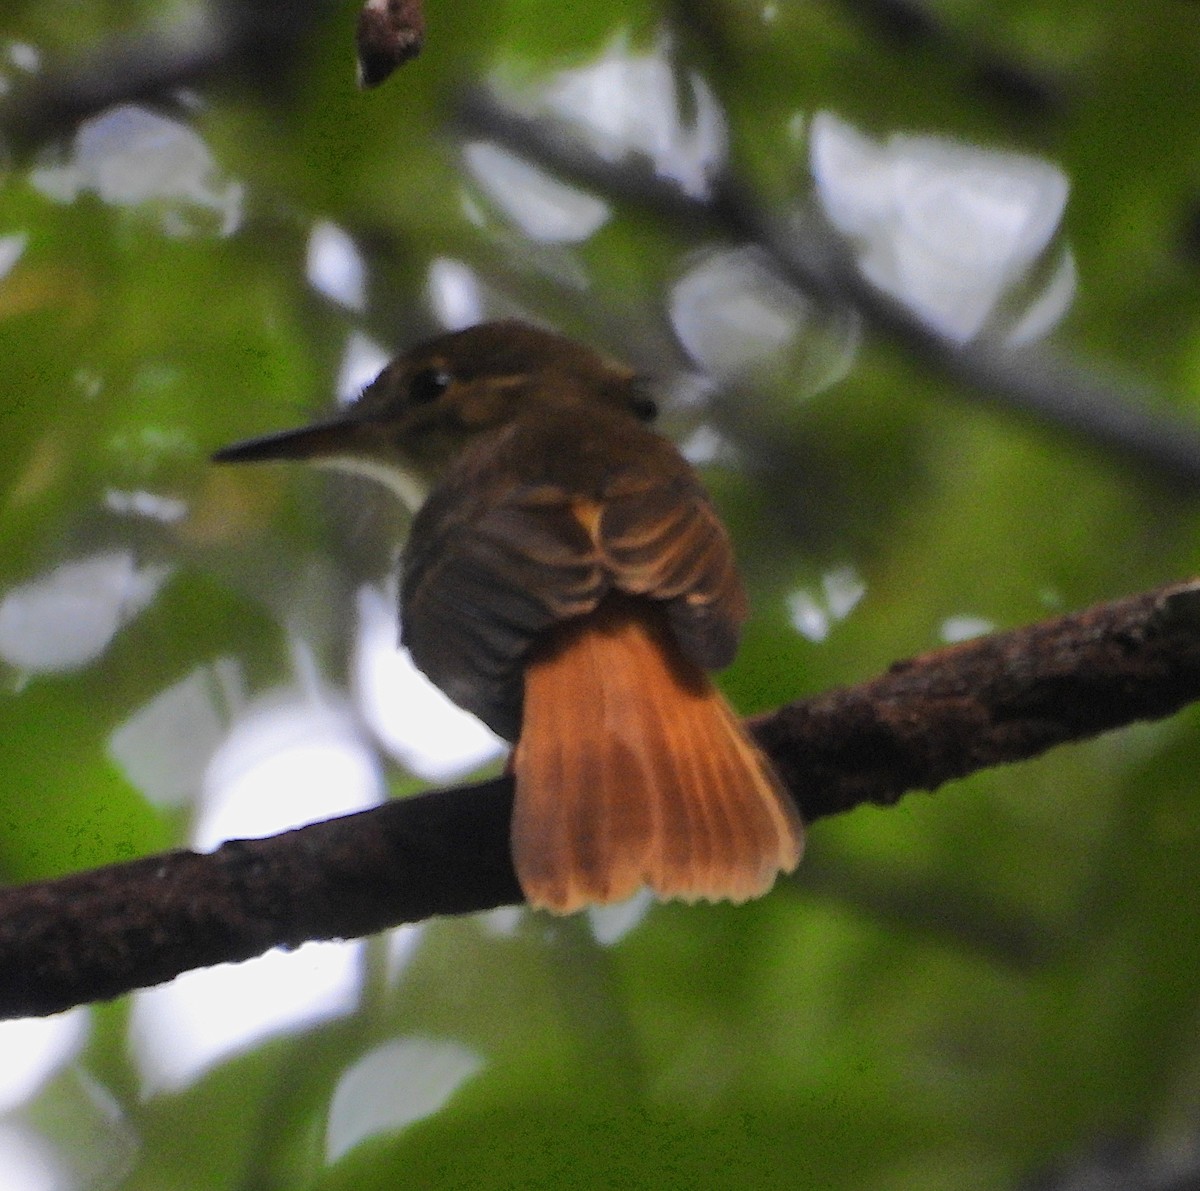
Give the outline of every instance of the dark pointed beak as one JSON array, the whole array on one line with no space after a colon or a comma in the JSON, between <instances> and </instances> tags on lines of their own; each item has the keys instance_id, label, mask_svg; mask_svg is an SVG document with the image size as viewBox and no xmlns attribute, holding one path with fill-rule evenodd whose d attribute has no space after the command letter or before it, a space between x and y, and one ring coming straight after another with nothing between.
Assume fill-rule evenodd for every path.
<instances>
[{"instance_id":1,"label":"dark pointed beak","mask_svg":"<svg viewBox=\"0 0 1200 1191\"><path fill-rule=\"evenodd\" d=\"M274 433L246 440L221 448L212 455L213 461L219 463L286 461L324 462L340 457L352 457L363 453L366 438L365 423L360 419L340 417L303 427Z\"/></svg>"},{"instance_id":2,"label":"dark pointed beak","mask_svg":"<svg viewBox=\"0 0 1200 1191\"><path fill-rule=\"evenodd\" d=\"M339 416L311 425L238 442L216 451L211 458L217 463L251 463L275 461L300 461L316 466L367 477L387 487L413 512L419 507L428 491L429 481L428 469L409 459L401 447L404 435L420 428L422 418L428 418L428 407L422 407L415 416L390 416L387 412L353 409Z\"/></svg>"}]
</instances>

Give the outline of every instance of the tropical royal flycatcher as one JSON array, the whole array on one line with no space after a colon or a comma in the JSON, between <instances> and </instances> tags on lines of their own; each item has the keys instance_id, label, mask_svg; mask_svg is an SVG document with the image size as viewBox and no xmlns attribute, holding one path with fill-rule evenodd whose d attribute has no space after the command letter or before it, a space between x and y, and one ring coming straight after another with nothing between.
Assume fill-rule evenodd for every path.
<instances>
[{"instance_id":1,"label":"tropical royal flycatcher","mask_svg":"<svg viewBox=\"0 0 1200 1191\"><path fill-rule=\"evenodd\" d=\"M560 913L625 898L645 883L659 898L745 900L768 891L778 872L796 868L805 834L795 805L705 672L731 662L748 608L727 535L694 471L669 441L648 427L657 411L632 371L560 335L510 320L485 324L428 340L390 363L351 408L330 421L237 444L216 453L217 462L297 460L371 476L396 492L415 512L402 560L401 639L418 667L452 699L515 745L511 763L516 789L511 835L515 869L528 903Z\"/></svg>"}]
</instances>

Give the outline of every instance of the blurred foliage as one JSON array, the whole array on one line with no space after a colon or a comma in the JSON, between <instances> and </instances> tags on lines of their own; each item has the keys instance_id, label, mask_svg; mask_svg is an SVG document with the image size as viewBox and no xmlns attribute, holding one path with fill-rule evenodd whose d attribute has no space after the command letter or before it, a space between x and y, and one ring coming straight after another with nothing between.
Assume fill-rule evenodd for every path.
<instances>
[{"instance_id":1,"label":"blurred foliage","mask_svg":"<svg viewBox=\"0 0 1200 1191\"><path fill-rule=\"evenodd\" d=\"M446 257L475 269L496 310L524 309L652 368L683 361L668 332L664 295L698 244L692 233L623 207L589 240L568 249L528 243L465 175L449 116L458 91L490 76L524 87L591 60L618 37L649 51L669 28L675 63L705 76L726 112L733 161L771 202L794 203L810 191L802 120L830 109L873 136L925 131L1052 157L1072 180L1065 227L1082 283L1057 345L1156 389L1164 405L1195 416L1200 397L1200 6L941 0L888 23L855 1L651 3L431 0L426 52L376 93L353 88L353 3L336 4L260 6L281 29L258 69L215 70L157 102L203 135L223 175L246 185L245 221L233 235L167 233L155 206L52 201L30 183L33 165L62 158L72 130L12 157L0 196L0 233L28 237L19 261L0 282L0 355L7 363L0 460L0 591L27 582L68 558L117 547L171 571L155 602L123 626L104 655L72 673L6 676L0 707L0 877L16 883L183 844L187 817L151 807L108 755L109 734L144 703L204 662L237 655L259 689L289 674L288 634L302 626L333 683L343 683L349 592L331 584L295 613L300 571L319 550L384 563L384 546L359 543L313 476L216 473L208 452L245 434L292 424L329 403L350 331L403 347L437 325L427 290L431 262ZM123 1004L100 1010L81 1065L114 1096L137 1144L127 1187L815 1188L889 1191L1017 1187L1034 1172L1119 1141L1169 1154L1193 1150L1200 1085L1197 714L1190 713L817 827L798 877L751 907L659 907L614 946L598 945L584 921L436 922L398 979L370 972L357 1013L225 1061L185 1091L138 1100ZM970 616L1003 627L1187 575L1197 567L1195 497L949 383L868 330L850 374L815 396L795 395L784 380L727 395L723 423L737 459L709 476L746 563L756 616L726 689L748 711L863 677L938 642L947 617ZM483 1057L483 1067L437 1113L323 1164L323 1124L341 1071L372 1045L401 1034L455 1039ZM201 4L9 3L4 43L36 47L42 71L3 67L11 99L122 36L167 30L186 44ZM305 245L318 219L348 231L369 264L369 303L361 316L319 297L304 280ZM787 599L849 566L866 593L819 643L795 631ZM185 518L160 524L106 510L109 491L145 490L187 502ZM83 1149L89 1135L58 1122L58 1136Z\"/></svg>"}]
</instances>

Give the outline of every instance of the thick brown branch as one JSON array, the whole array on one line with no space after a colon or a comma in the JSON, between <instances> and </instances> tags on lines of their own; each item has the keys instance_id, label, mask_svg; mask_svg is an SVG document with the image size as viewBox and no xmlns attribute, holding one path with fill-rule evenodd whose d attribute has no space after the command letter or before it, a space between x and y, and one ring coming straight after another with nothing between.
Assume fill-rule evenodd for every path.
<instances>
[{"instance_id":1,"label":"thick brown branch","mask_svg":"<svg viewBox=\"0 0 1200 1191\"><path fill-rule=\"evenodd\" d=\"M503 777L486 783L434 792L261 840L229 842L210 855L176 852L56 880L0 891L0 1017L40 1015L161 982L192 968L249 958L274 946L295 946L307 940L354 937L432 916L472 912L521 900L507 849L512 783ZM899 663L874 680L797 703L754 721L753 728L810 821L866 803L891 804L906 790L928 789L981 768L1034 756L1059 743L1086 738L1118 725L1167 715L1200 697L1200 581L1176 584L1077 614L990 636Z\"/></svg>"},{"instance_id":2,"label":"thick brown branch","mask_svg":"<svg viewBox=\"0 0 1200 1191\"><path fill-rule=\"evenodd\" d=\"M1165 587L1067 616L973 640L898 663L877 679L790 705L753 722L754 734L781 772L809 820L849 810L865 802L890 805L908 790L929 790L974 771L1034 757L1063 742L1085 739L1130 722L1164 717L1200 697L1200 580Z\"/></svg>"},{"instance_id":3,"label":"thick brown branch","mask_svg":"<svg viewBox=\"0 0 1200 1191\"><path fill-rule=\"evenodd\" d=\"M500 779L479 785L432 792L258 840L231 840L210 854L177 851L55 880L0 891L0 1018L40 1015L165 981L189 969L251 958L275 946L294 947L308 940L354 937L434 915L464 913L521 901L507 845L512 796L511 781Z\"/></svg>"}]
</instances>

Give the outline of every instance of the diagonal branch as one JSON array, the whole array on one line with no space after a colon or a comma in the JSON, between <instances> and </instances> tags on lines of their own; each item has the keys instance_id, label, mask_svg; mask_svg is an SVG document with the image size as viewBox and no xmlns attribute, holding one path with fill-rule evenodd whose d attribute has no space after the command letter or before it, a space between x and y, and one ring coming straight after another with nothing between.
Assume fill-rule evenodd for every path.
<instances>
[{"instance_id":1,"label":"diagonal branch","mask_svg":"<svg viewBox=\"0 0 1200 1191\"><path fill-rule=\"evenodd\" d=\"M243 960L275 946L293 947L309 940L356 937L432 916L467 913L521 901L507 848L513 785L504 777L480 784L436 791L259 840L231 841L212 853L175 852L0 892L0 1018L42 1015L164 981L192 968ZM1033 757L1054 746L1139 720L1161 718L1200 698L1200 579L936 651L895 665L876 679L792 704L752 722L752 728L809 821L869 803L891 805L907 790L930 789L979 769Z\"/></svg>"},{"instance_id":2,"label":"diagonal branch","mask_svg":"<svg viewBox=\"0 0 1200 1191\"><path fill-rule=\"evenodd\" d=\"M946 339L863 276L841 236L812 211L802 219L777 217L745 181L727 169L712 177L707 195L691 195L657 172L652 161L633 155L614 163L598 155L563 122L531 116L506 105L490 91L475 88L462 94L457 111L458 126L469 135L488 138L575 183L652 213L682 232L717 234L759 247L785 280L821 304L854 309L876 331L977 398L1063 431L1131 465L1177 491L1194 494L1200 487L1200 428L1141 384L1111 381L1093 369L1044 346L1013 347L1002 340L984 335L963 346Z\"/></svg>"},{"instance_id":3,"label":"diagonal branch","mask_svg":"<svg viewBox=\"0 0 1200 1191\"><path fill-rule=\"evenodd\" d=\"M1200 697L1200 579L1167 586L1069 615L972 640L897 663L874 680L795 703L753 722L754 732L809 820L853 809L863 803L892 805L908 790L929 790L978 770L1035 757L1061 743L1086 739L1131 722L1163 718Z\"/></svg>"}]
</instances>

